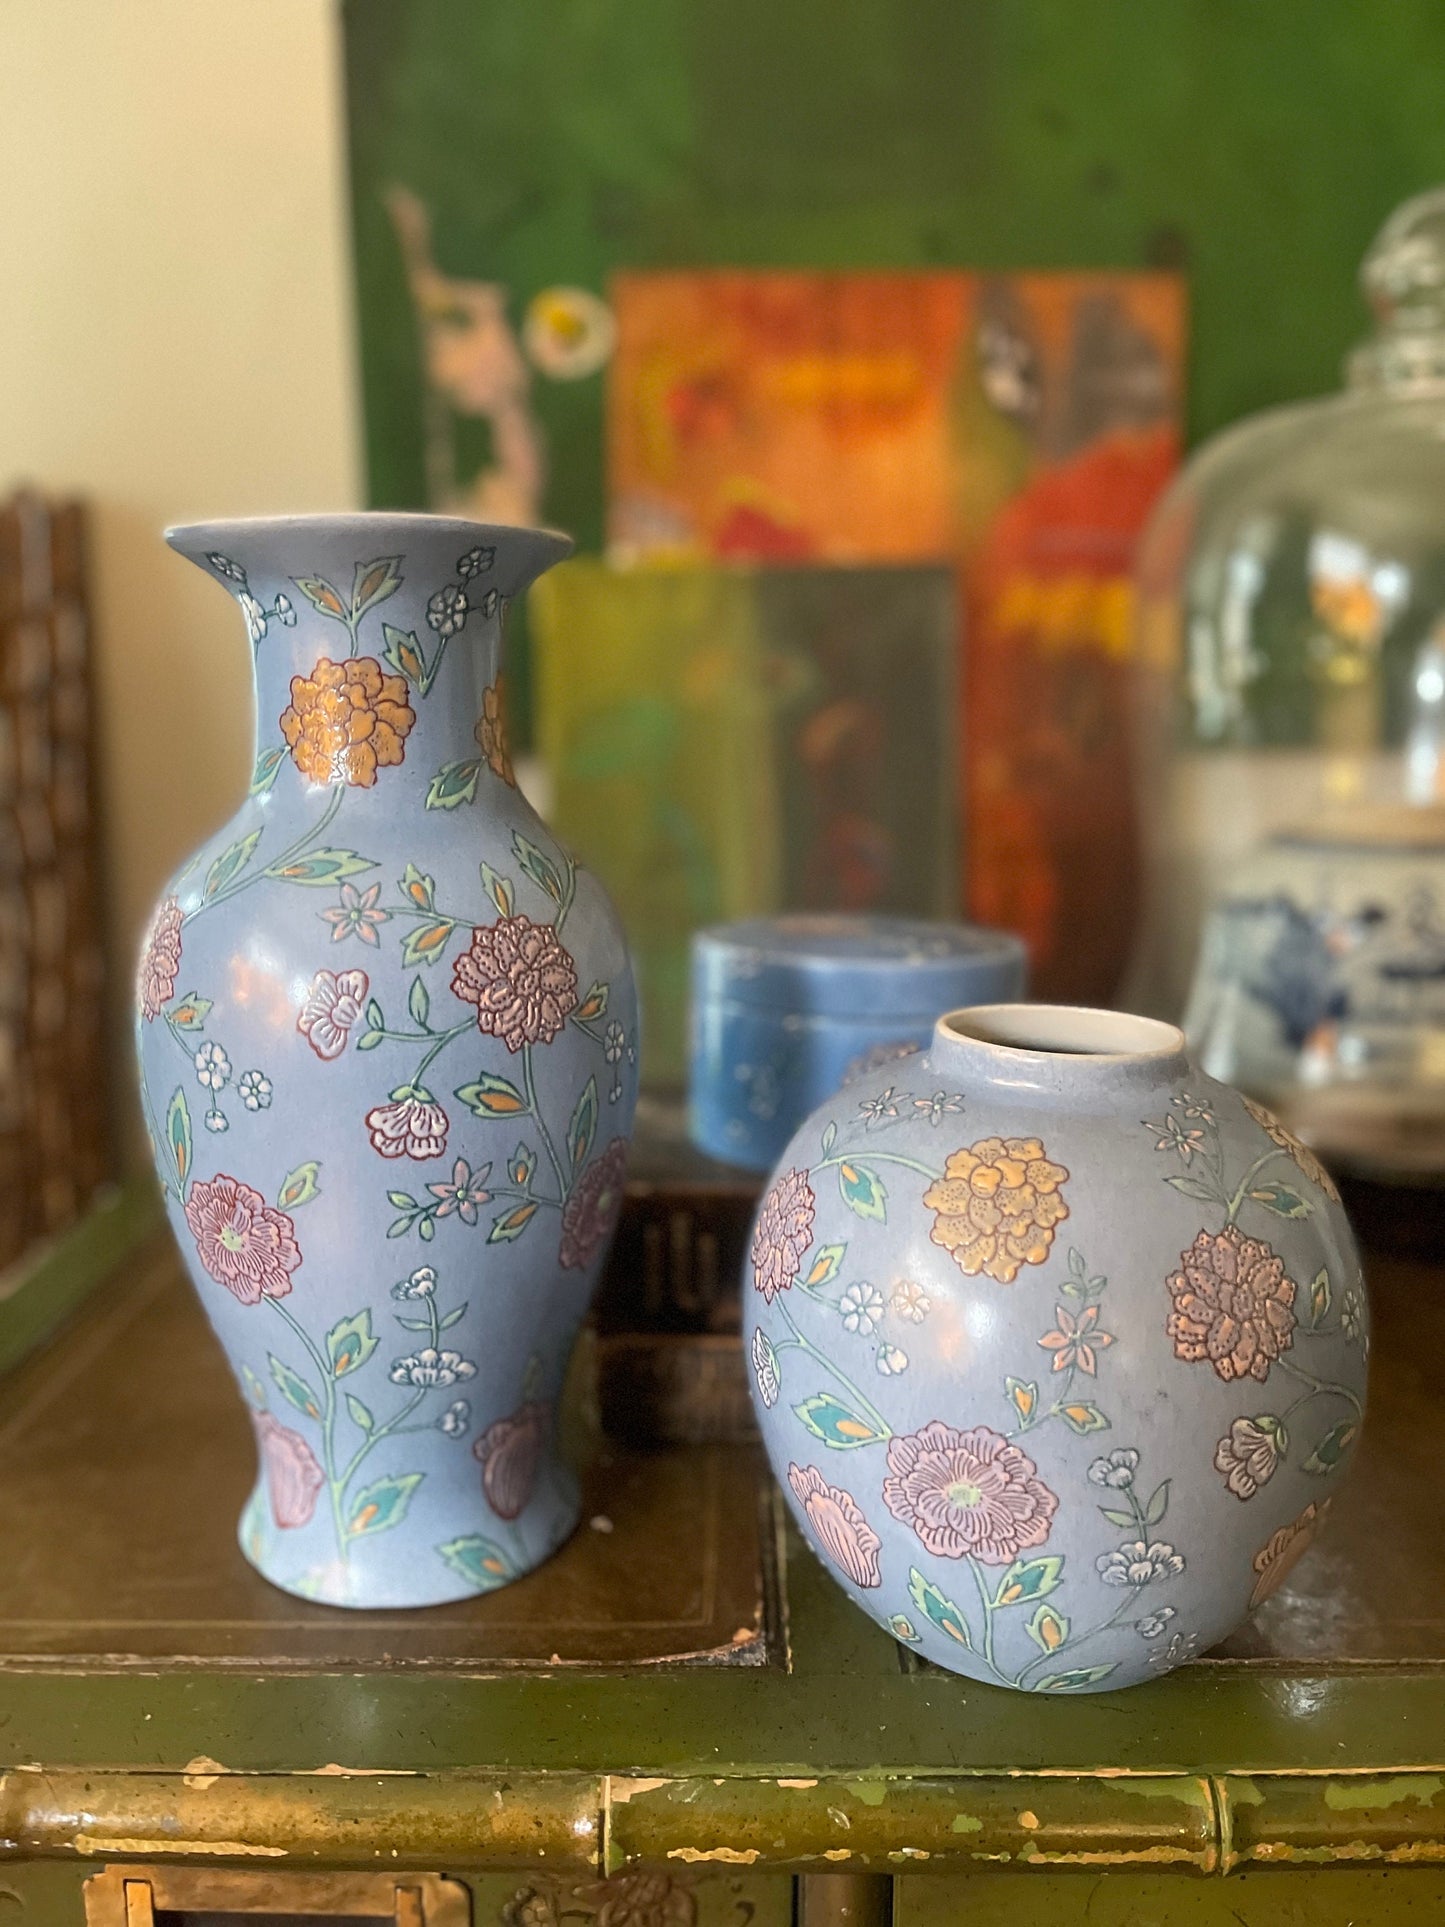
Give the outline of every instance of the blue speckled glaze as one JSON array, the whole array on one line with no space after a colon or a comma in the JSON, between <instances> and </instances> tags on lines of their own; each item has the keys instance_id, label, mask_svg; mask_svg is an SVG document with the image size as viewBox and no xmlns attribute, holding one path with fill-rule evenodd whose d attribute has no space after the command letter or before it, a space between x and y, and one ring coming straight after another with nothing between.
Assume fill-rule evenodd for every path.
<instances>
[{"instance_id":1,"label":"blue speckled glaze","mask_svg":"<svg viewBox=\"0 0 1445 1927\"><path fill-rule=\"evenodd\" d=\"M959 924L897 917L796 914L738 922L702 930L692 939L690 1128L694 1143L714 1156L760 1172L769 1169L801 1120L845 1080L927 1045L939 1009L1019 997L1025 989L1026 955L1022 944L1011 935Z\"/></svg>"},{"instance_id":2,"label":"blue speckled glaze","mask_svg":"<svg viewBox=\"0 0 1445 1927\"><path fill-rule=\"evenodd\" d=\"M1355 1445L1364 1413L1369 1312L1355 1243L1329 1174L1266 1111L1200 1072L1173 1027L1117 1014L1015 1004L940 1018L930 1051L862 1077L819 1107L788 1145L757 1213L742 1285L754 1404L775 1474L799 1526L833 1576L870 1616L933 1661L987 1683L1054 1694L1107 1690L1163 1673L1219 1642L1278 1588L1313 1538Z\"/></svg>"},{"instance_id":3,"label":"blue speckled glaze","mask_svg":"<svg viewBox=\"0 0 1445 1927\"><path fill-rule=\"evenodd\" d=\"M579 1500L554 1444L562 1377L618 1212L636 1089L636 1008L623 933L598 884L560 848L516 787L505 740L499 658L508 601L571 546L558 535L421 516L363 515L214 524L171 532L171 543L237 599L254 654L259 751L248 798L166 887L141 954L137 1019L143 1098L171 1223L201 1299L238 1378L256 1432L261 1471L239 1528L243 1551L268 1580L301 1596L362 1608L423 1606L493 1589L538 1565L572 1529Z\"/></svg>"}]
</instances>

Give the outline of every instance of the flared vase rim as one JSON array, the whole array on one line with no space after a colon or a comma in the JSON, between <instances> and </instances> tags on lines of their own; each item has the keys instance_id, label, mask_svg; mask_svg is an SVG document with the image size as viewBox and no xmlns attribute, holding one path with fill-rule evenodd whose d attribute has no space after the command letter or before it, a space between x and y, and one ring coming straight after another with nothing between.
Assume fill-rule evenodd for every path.
<instances>
[{"instance_id":1,"label":"flared vase rim","mask_svg":"<svg viewBox=\"0 0 1445 1927\"><path fill-rule=\"evenodd\" d=\"M261 532L342 535L351 531L394 529L448 535L460 540L535 547L548 554L549 562L560 562L576 550L574 537L549 527L483 521L467 517L436 514L424 511L372 509L207 518L167 525L163 532L165 542L182 554L220 542L227 537Z\"/></svg>"}]
</instances>

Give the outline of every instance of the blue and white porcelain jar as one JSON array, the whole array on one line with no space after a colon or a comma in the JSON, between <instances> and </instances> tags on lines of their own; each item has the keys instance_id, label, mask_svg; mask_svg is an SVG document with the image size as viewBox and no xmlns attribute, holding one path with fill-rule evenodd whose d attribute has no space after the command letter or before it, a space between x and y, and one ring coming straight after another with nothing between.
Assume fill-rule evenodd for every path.
<instances>
[{"instance_id":1,"label":"blue and white porcelain jar","mask_svg":"<svg viewBox=\"0 0 1445 1927\"><path fill-rule=\"evenodd\" d=\"M773 1467L799 1527L832 1575L871 1617L931 1660L984 1682L1052 1694L1111 1689L1164 1672L1220 1641L1279 1587L1318 1529L1352 1452L1364 1414L1368 1312L1357 1251L1330 1175L1266 1110L1201 1073L1172 1026L1115 1013L1016 1004L942 1017L929 1053L862 1078L823 1104L789 1144L756 1216L742 1288L755 1408Z\"/></svg>"},{"instance_id":2,"label":"blue and white porcelain jar","mask_svg":"<svg viewBox=\"0 0 1445 1927\"><path fill-rule=\"evenodd\" d=\"M755 1171L769 1170L801 1119L846 1080L927 1046L939 1010L1023 996L1027 956L1021 941L1006 933L947 922L894 917L796 914L717 925L695 934L692 951L690 1126L694 1143L715 1157Z\"/></svg>"}]
</instances>

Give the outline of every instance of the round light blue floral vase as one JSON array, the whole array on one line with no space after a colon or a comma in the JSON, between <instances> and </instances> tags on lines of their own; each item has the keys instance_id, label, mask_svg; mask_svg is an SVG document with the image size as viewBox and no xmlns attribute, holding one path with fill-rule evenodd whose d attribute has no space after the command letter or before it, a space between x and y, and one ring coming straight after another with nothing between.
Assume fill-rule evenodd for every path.
<instances>
[{"instance_id":1,"label":"round light blue floral vase","mask_svg":"<svg viewBox=\"0 0 1445 1927\"><path fill-rule=\"evenodd\" d=\"M833 1576L870 1616L928 1659L984 1682L1054 1694L1108 1690L1164 1673L1224 1638L1280 1586L1319 1528L1358 1436L1364 1409L1369 1317L1358 1254L1332 1179L1268 1112L1199 1072L1173 1027L1131 1015L1048 1006L993 1005L941 1017L928 1053L883 1067L839 1092L804 1123L785 1153L755 1219L743 1293L756 1409L773 1466L798 1525Z\"/></svg>"},{"instance_id":2,"label":"round light blue floral vase","mask_svg":"<svg viewBox=\"0 0 1445 1927\"><path fill-rule=\"evenodd\" d=\"M169 531L168 540L237 600L256 664L257 753L248 797L165 889L139 964L137 1029L144 1105L173 1231L249 1406L261 1469L239 1529L244 1554L274 1584L305 1597L353 1607L417 1607L488 1591L536 1567L573 1529L579 1498L554 1443L562 1377L619 1209L636 1088L636 1008L626 943L601 889L556 843L516 787L507 747L500 651L507 604L572 545L556 534L420 516L357 515L216 523Z\"/></svg>"}]
</instances>

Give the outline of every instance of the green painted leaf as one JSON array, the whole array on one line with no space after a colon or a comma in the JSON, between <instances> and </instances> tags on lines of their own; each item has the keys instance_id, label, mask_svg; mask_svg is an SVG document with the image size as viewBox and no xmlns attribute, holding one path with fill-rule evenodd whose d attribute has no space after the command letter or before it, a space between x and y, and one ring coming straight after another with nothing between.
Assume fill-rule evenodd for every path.
<instances>
[{"instance_id":1,"label":"green painted leaf","mask_svg":"<svg viewBox=\"0 0 1445 1927\"><path fill-rule=\"evenodd\" d=\"M285 760L287 752L285 746L272 746L259 754L254 765L249 794L253 796L261 795L270 791Z\"/></svg>"},{"instance_id":2,"label":"green painted leaf","mask_svg":"<svg viewBox=\"0 0 1445 1927\"><path fill-rule=\"evenodd\" d=\"M373 860L364 858L352 850L319 848L281 863L273 864L264 871L265 877L293 884L314 887L326 887L376 867Z\"/></svg>"},{"instance_id":3,"label":"green painted leaf","mask_svg":"<svg viewBox=\"0 0 1445 1927\"><path fill-rule=\"evenodd\" d=\"M263 1411L267 1409L267 1400L264 1385L251 1368L247 1364L242 1364L241 1371L243 1382L250 1401L257 1410Z\"/></svg>"},{"instance_id":4,"label":"green painted leaf","mask_svg":"<svg viewBox=\"0 0 1445 1927\"><path fill-rule=\"evenodd\" d=\"M339 1378L358 1369L366 1363L376 1350L379 1342L373 1334L370 1309L365 1309L338 1322L327 1334L326 1346L334 1377Z\"/></svg>"},{"instance_id":5,"label":"green painted leaf","mask_svg":"<svg viewBox=\"0 0 1445 1927\"><path fill-rule=\"evenodd\" d=\"M425 808L430 809L450 810L471 802L474 798L482 766L481 758L472 758L443 765L431 780L425 800Z\"/></svg>"},{"instance_id":6,"label":"green painted leaf","mask_svg":"<svg viewBox=\"0 0 1445 1927\"><path fill-rule=\"evenodd\" d=\"M353 1498L347 1522L348 1535L354 1537L371 1535L393 1527L404 1519L412 1496L424 1477L420 1472L401 1475L388 1475L365 1487Z\"/></svg>"},{"instance_id":7,"label":"green painted leaf","mask_svg":"<svg viewBox=\"0 0 1445 1927\"><path fill-rule=\"evenodd\" d=\"M402 958L405 967L434 964L444 956L447 944L455 925L449 919L440 918L416 923L403 940Z\"/></svg>"},{"instance_id":8,"label":"green painted leaf","mask_svg":"<svg viewBox=\"0 0 1445 1927\"><path fill-rule=\"evenodd\" d=\"M209 866L204 887L204 897L209 900L234 879L249 864L261 836L261 831L257 829L238 839L228 846Z\"/></svg>"},{"instance_id":9,"label":"green painted leaf","mask_svg":"<svg viewBox=\"0 0 1445 1927\"><path fill-rule=\"evenodd\" d=\"M871 1167L845 1160L838 1165L840 1193L845 1203L858 1217L869 1220L886 1221L886 1206L887 1192L882 1180Z\"/></svg>"},{"instance_id":10,"label":"green painted leaf","mask_svg":"<svg viewBox=\"0 0 1445 1927\"><path fill-rule=\"evenodd\" d=\"M1288 1219L1295 1219L1309 1214L1310 1207L1306 1199L1290 1187L1278 1182L1270 1182L1250 1190L1249 1197L1275 1214Z\"/></svg>"},{"instance_id":11,"label":"green painted leaf","mask_svg":"<svg viewBox=\"0 0 1445 1927\"><path fill-rule=\"evenodd\" d=\"M419 1234L423 1242L431 1242L435 1235L435 1223L433 1217L429 1215L420 1216L418 1223Z\"/></svg>"},{"instance_id":12,"label":"green painted leaf","mask_svg":"<svg viewBox=\"0 0 1445 1927\"><path fill-rule=\"evenodd\" d=\"M1327 1474L1336 1468L1351 1449L1359 1429L1359 1421L1354 1417L1337 1422L1315 1446L1303 1462L1303 1470L1315 1475Z\"/></svg>"},{"instance_id":13,"label":"green painted leaf","mask_svg":"<svg viewBox=\"0 0 1445 1927\"><path fill-rule=\"evenodd\" d=\"M417 908L429 911L435 909L435 886L433 877L420 871L414 863L408 862L398 886L402 894Z\"/></svg>"},{"instance_id":14,"label":"green painted leaf","mask_svg":"<svg viewBox=\"0 0 1445 1927\"><path fill-rule=\"evenodd\" d=\"M423 1030L427 1027L430 1011L430 998L424 980L418 976L413 979L408 998L408 1010L414 1022Z\"/></svg>"},{"instance_id":15,"label":"green painted leaf","mask_svg":"<svg viewBox=\"0 0 1445 1927\"><path fill-rule=\"evenodd\" d=\"M377 999L373 997L366 1003L365 1014L367 1023L374 1028L384 1030L385 1026L385 1020L383 1011Z\"/></svg>"},{"instance_id":16,"label":"green painted leaf","mask_svg":"<svg viewBox=\"0 0 1445 1927\"><path fill-rule=\"evenodd\" d=\"M1167 1511L1171 1481L1167 1477L1155 1489L1151 1495L1145 1510L1146 1523L1151 1527L1158 1525L1163 1519Z\"/></svg>"},{"instance_id":17,"label":"green painted leaf","mask_svg":"<svg viewBox=\"0 0 1445 1927\"><path fill-rule=\"evenodd\" d=\"M844 1449L880 1442L891 1435L860 1415L834 1393L822 1392L807 1399L793 1409L796 1415L810 1432L832 1448Z\"/></svg>"},{"instance_id":18,"label":"green painted leaf","mask_svg":"<svg viewBox=\"0 0 1445 1927\"><path fill-rule=\"evenodd\" d=\"M1005 1381L1006 1396L1024 1425L1028 1425L1036 1412L1038 1401L1037 1382L1025 1381L1009 1376Z\"/></svg>"},{"instance_id":19,"label":"green painted leaf","mask_svg":"<svg viewBox=\"0 0 1445 1927\"><path fill-rule=\"evenodd\" d=\"M422 648L414 632L401 630L384 621L382 626L384 639L383 660L389 667L401 674L425 693L429 687L430 675Z\"/></svg>"},{"instance_id":20,"label":"green painted leaf","mask_svg":"<svg viewBox=\"0 0 1445 1927\"><path fill-rule=\"evenodd\" d=\"M320 1165L318 1160L309 1160L295 1167L284 1179L278 1193L277 1202L279 1208L286 1211L294 1211L315 1198L319 1193L318 1177Z\"/></svg>"},{"instance_id":21,"label":"green painted leaf","mask_svg":"<svg viewBox=\"0 0 1445 1927\"><path fill-rule=\"evenodd\" d=\"M345 1396L346 1406L354 1423L363 1431L370 1432L374 1425L373 1415L363 1401L348 1392Z\"/></svg>"},{"instance_id":22,"label":"green painted leaf","mask_svg":"<svg viewBox=\"0 0 1445 1927\"><path fill-rule=\"evenodd\" d=\"M398 1190L389 1190L387 1194L388 1201L395 1207L403 1209L410 1208L415 1209L418 1201L410 1194L404 1193Z\"/></svg>"},{"instance_id":23,"label":"green painted leaf","mask_svg":"<svg viewBox=\"0 0 1445 1927\"><path fill-rule=\"evenodd\" d=\"M1123 1528L1136 1527L1138 1522L1132 1512L1118 1508L1110 1508L1101 1506L1097 1508L1108 1522Z\"/></svg>"},{"instance_id":24,"label":"green painted leaf","mask_svg":"<svg viewBox=\"0 0 1445 1927\"><path fill-rule=\"evenodd\" d=\"M304 1378L274 1354L268 1353L268 1361L272 1377L281 1393L296 1410L313 1419L319 1419L321 1415L321 1401Z\"/></svg>"},{"instance_id":25,"label":"green painted leaf","mask_svg":"<svg viewBox=\"0 0 1445 1927\"><path fill-rule=\"evenodd\" d=\"M481 1591L491 1590L508 1582L514 1576L513 1569L505 1552L494 1542L479 1535L467 1535L453 1539L438 1546L437 1552L453 1571Z\"/></svg>"},{"instance_id":26,"label":"green painted leaf","mask_svg":"<svg viewBox=\"0 0 1445 1927\"><path fill-rule=\"evenodd\" d=\"M581 1021L590 1022L605 1014L609 999L609 986L601 982L593 982L574 1015Z\"/></svg>"},{"instance_id":27,"label":"green painted leaf","mask_svg":"<svg viewBox=\"0 0 1445 1927\"><path fill-rule=\"evenodd\" d=\"M166 1140L179 1183L184 1186L191 1170L193 1159L193 1143L191 1122L184 1088L178 1088L171 1098L166 1115Z\"/></svg>"},{"instance_id":28,"label":"green painted leaf","mask_svg":"<svg viewBox=\"0 0 1445 1927\"><path fill-rule=\"evenodd\" d=\"M494 1218L487 1239L488 1243L510 1242L521 1234L538 1210L537 1203L528 1201L517 1205Z\"/></svg>"},{"instance_id":29,"label":"green painted leaf","mask_svg":"<svg viewBox=\"0 0 1445 1927\"><path fill-rule=\"evenodd\" d=\"M1050 1653L1056 1652L1067 1640L1070 1628L1070 1620L1047 1604L1040 1604L1028 1623L1027 1630L1036 1645L1043 1651Z\"/></svg>"},{"instance_id":30,"label":"green painted leaf","mask_svg":"<svg viewBox=\"0 0 1445 1927\"><path fill-rule=\"evenodd\" d=\"M481 862L480 867L481 880L491 900L500 914L506 916L511 915L514 908L515 894L511 882L503 877L486 862Z\"/></svg>"},{"instance_id":31,"label":"green painted leaf","mask_svg":"<svg viewBox=\"0 0 1445 1927\"><path fill-rule=\"evenodd\" d=\"M439 1318L439 1330L447 1330L457 1324L465 1315L468 1308L468 1304L464 1303Z\"/></svg>"},{"instance_id":32,"label":"green painted leaf","mask_svg":"<svg viewBox=\"0 0 1445 1927\"><path fill-rule=\"evenodd\" d=\"M1327 1269L1322 1267L1315 1276L1310 1287L1309 1296L1310 1326L1317 1329L1329 1312L1332 1300L1332 1292Z\"/></svg>"},{"instance_id":33,"label":"green painted leaf","mask_svg":"<svg viewBox=\"0 0 1445 1927\"><path fill-rule=\"evenodd\" d=\"M966 1649L971 1649L972 1645L967 1622L957 1606L915 1568L910 1568L909 1583L910 1596L917 1609L935 1626Z\"/></svg>"},{"instance_id":34,"label":"green painted leaf","mask_svg":"<svg viewBox=\"0 0 1445 1927\"><path fill-rule=\"evenodd\" d=\"M1082 1435L1110 1428L1110 1421L1093 1403L1072 1401L1059 1407L1060 1414L1075 1433Z\"/></svg>"},{"instance_id":35,"label":"green painted leaf","mask_svg":"<svg viewBox=\"0 0 1445 1927\"><path fill-rule=\"evenodd\" d=\"M387 556L364 564L358 563L355 568L351 604L351 613L353 621L391 596L401 586L402 578L399 572L401 556Z\"/></svg>"},{"instance_id":36,"label":"green painted leaf","mask_svg":"<svg viewBox=\"0 0 1445 1927\"><path fill-rule=\"evenodd\" d=\"M520 1141L508 1163L508 1175L512 1184L523 1189L528 1187L536 1169L537 1161L536 1152Z\"/></svg>"},{"instance_id":37,"label":"green painted leaf","mask_svg":"<svg viewBox=\"0 0 1445 1927\"><path fill-rule=\"evenodd\" d=\"M166 1019L175 1032L197 1033L203 1029L205 1019L213 1007L213 1001L203 998L192 992L185 995L181 1000L166 1011Z\"/></svg>"},{"instance_id":38,"label":"green painted leaf","mask_svg":"<svg viewBox=\"0 0 1445 1927\"><path fill-rule=\"evenodd\" d=\"M837 1123L830 1120L823 1133L821 1141L821 1154L825 1157L830 1156L837 1139Z\"/></svg>"},{"instance_id":39,"label":"green painted leaf","mask_svg":"<svg viewBox=\"0 0 1445 1927\"><path fill-rule=\"evenodd\" d=\"M580 1172L595 1139L598 1113L598 1098L595 1078L589 1078L569 1121L567 1136L567 1145L574 1174Z\"/></svg>"},{"instance_id":40,"label":"green painted leaf","mask_svg":"<svg viewBox=\"0 0 1445 1927\"><path fill-rule=\"evenodd\" d=\"M514 831L512 841L514 852L524 872L558 904L562 902L564 894L564 881L561 873L549 857L536 844Z\"/></svg>"},{"instance_id":41,"label":"green painted leaf","mask_svg":"<svg viewBox=\"0 0 1445 1927\"><path fill-rule=\"evenodd\" d=\"M388 1239L395 1239L405 1235L411 1228L414 1221L414 1213L395 1218L388 1227L386 1234Z\"/></svg>"},{"instance_id":42,"label":"green painted leaf","mask_svg":"<svg viewBox=\"0 0 1445 1927\"><path fill-rule=\"evenodd\" d=\"M357 1041L356 1048L361 1051L368 1051L379 1047L385 1040L384 1033L377 1030L371 1029L362 1033Z\"/></svg>"},{"instance_id":43,"label":"green painted leaf","mask_svg":"<svg viewBox=\"0 0 1445 1927\"><path fill-rule=\"evenodd\" d=\"M454 1095L476 1115L483 1117L513 1116L527 1112L529 1108L525 1096L517 1086L499 1075L483 1072L476 1081L457 1088Z\"/></svg>"},{"instance_id":44,"label":"green painted leaf","mask_svg":"<svg viewBox=\"0 0 1445 1927\"><path fill-rule=\"evenodd\" d=\"M292 578L297 587L319 613L333 620L345 622L349 611L336 589L321 577L308 577Z\"/></svg>"},{"instance_id":45,"label":"green painted leaf","mask_svg":"<svg viewBox=\"0 0 1445 1927\"><path fill-rule=\"evenodd\" d=\"M396 1321L403 1329L414 1331L431 1331L431 1322L429 1318L418 1318L403 1316L397 1313Z\"/></svg>"},{"instance_id":46,"label":"green painted leaf","mask_svg":"<svg viewBox=\"0 0 1445 1927\"><path fill-rule=\"evenodd\" d=\"M837 1276L847 1252L847 1243L820 1246L814 1257L812 1265L802 1282L810 1287L817 1287L827 1283Z\"/></svg>"},{"instance_id":47,"label":"green painted leaf","mask_svg":"<svg viewBox=\"0 0 1445 1927\"><path fill-rule=\"evenodd\" d=\"M993 1603L997 1607L1006 1607L1030 1600L1042 1600L1054 1591L1061 1582L1064 1560L1062 1556L1048 1555L1024 1562L1015 1561L1004 1574L997 1589Z\"/></svg>"},{"instance_id":48,"label":"green painted leaf","mask_svg":"<svg viewBox=\"0 0 1445 1927\"><path fill-rule=\"evenodd\" d=\"M1166 1177L1165 1182L1185 1196L1200 1202L1218 1203L1221 1201L1216 1187L1208 1182L1186 1174L1173 1174Z\"/></svg>"},{"instance_id":49,"label":"green painted leaf","mask_svg":"<svg viewBox=\"0 0 1445 1927\"><path fill-rule=\"evenodd\" d=\"M1048 1676L1038 1682L1036 1691L1063 1691L1085 1687L1103 1680L1117 1670L1117 1661L1085 1668L1080 1668Z\"/></svg>"}]
</instances>

